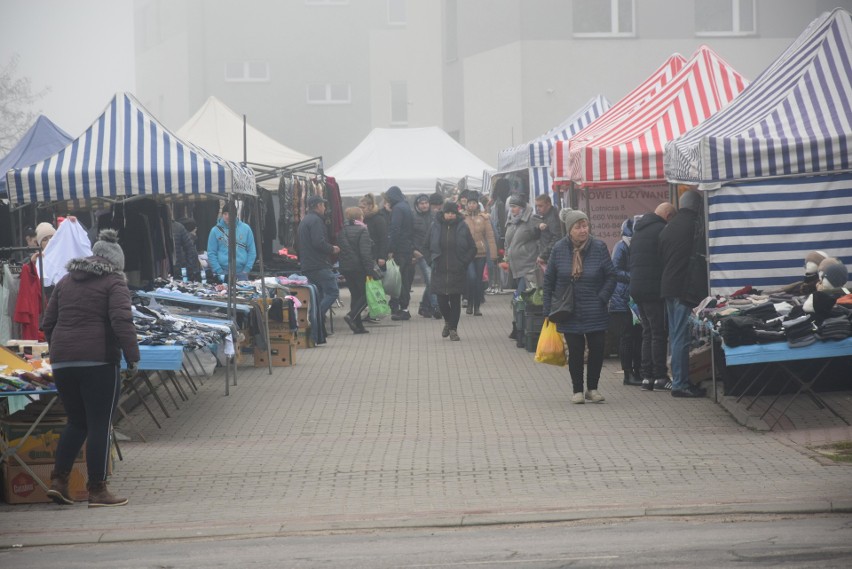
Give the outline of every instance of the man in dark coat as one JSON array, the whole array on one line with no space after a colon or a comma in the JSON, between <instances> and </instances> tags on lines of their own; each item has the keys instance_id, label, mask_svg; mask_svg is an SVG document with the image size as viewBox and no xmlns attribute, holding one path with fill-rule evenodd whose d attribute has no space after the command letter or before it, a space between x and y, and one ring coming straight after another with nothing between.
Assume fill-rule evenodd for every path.
<instances>
[{"instance_id":1,"label":"man in dark coat","mask_svg":"<svg viewBox=\"0 0 852 569\"><path fill-rule=\"evenodd\" d=\"M431 318L438 309L436 296L430 290L431 271L425 255L430 227L434 219L429 197L426 193L418 195L415 199L415 206L413 220L414 259L415 265L420 271L424 282L424 289L418 312L421 317Z\"/></svg>"},{"instance_id":2,"label":"man in dark coat","mask_svg":"<svg viewBox=\"0 0 852 569\"><path fill-rule=\"evenodd\" d=\"M186 277L190 280L198 280L201 268L195 243L191 235L184 225L178 221L172 220L172 234L174 242L175 262L173 275L175 279L180 279L182 275L182 269L186 270Z\"/></svg>"},{"instance_id":3,"label":"man in dark coat","mask_svg":"<svg viewBox=\"0 0 852 569\"><path fill-rule=\"evenodd\" d=\"M391 316L391 320L410 320L410 314L408 308L410 300L410 291L414 276L414 266L413 262L414 242L413 213L401 190L398 186L392 186L387 190L385 197L391 207L388 241L389 258L393 258L400 269L401 281L401 291L395 311Z\"/></svg>"},{"instance_id":4,"label":"man in dark coat","mask_svg":"<svg viewBox=\"0 0 852 569\"><path fill-rule=\"evenodd\" d=\"M550 196L543 194L535 198L535 213L534 217L538 223L539 239L539 258L546 262L555 243L564 236L562 225L559 219L559 213L553 205Z\"/></svg>"},{"instance_id":5,"label":"man in dark coat","mask_svg":"<svg viewBox=\"0 0 852 569\"><path fill-rule=\"evenodd\" d=\"M649 390L671 388L667 372L667 339L665 323L665 306L660 291L663 268L663 262L658 252L660 233L677 211L670 202L662 202L653 212L645 214L634 225L630 249L629 268L630 275L629 290L630 295L637 304L642 326L641 373L642 379L641 384L642 389Z\"/></svg>"},{"instance_id":6,"label":"man in dark coat","mask_svg":"<svg viewBox=\"0 0 852 569\"><path fill-rule=\"evenodd\" d=\"M705 389L690 384L688 379L689 357L689 318L692 307L683 302L689 261L696 238L696 229L700 222L699 215L702 199L696 190L687 190L680 198L680 210L660 232L658 251L663 263L660 293L665 300L669 329L669 339L672 358L672 397L703 397L707 394Z\"/></svg>"},{"instance_id":7,"label":"man in dark coat","mask_svg":"<svg viewBox=\"0 0 852 569\"><path fill-rule=\"evenodd\" d=\"M325 343L327 334L324 324L325 314L337 300L339 296L339 288L336 276L333 271L329 256L340 252L339 247L329 242L324 218L327 202L320 195L315 195L308 198L307 204L308 212L298 225L298 250L302 274L307 277L309 282L317 287L318 315L320 327L317 338L317 344Z\"/></svg>"}]
</instances>

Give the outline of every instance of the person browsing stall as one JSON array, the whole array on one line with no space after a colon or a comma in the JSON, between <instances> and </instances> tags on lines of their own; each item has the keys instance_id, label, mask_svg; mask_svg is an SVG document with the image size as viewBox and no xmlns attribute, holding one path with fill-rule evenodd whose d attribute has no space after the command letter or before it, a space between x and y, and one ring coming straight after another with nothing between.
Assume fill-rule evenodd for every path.
<instances>
[{"instance_id":1,"label":"person browsing stall","mask_svg":"<svg viewBox=\"0 0 852 569\"><path fill-rule=\"evenodd\" d=\"M298 242L299 258L302 274L307 277L309 282L317 287L318 309L323 338L317 343L324 343L326 334L325 328L325 314L332 307L339 297L339 288L336 275L332 269L330 256L340 253L340 248L329 241L324 217L326 212L327 202L321 195L314 195L307 199L308 212L300 222L298 228Z\"/></svg>"},{"instance_id":2,"label":"person browsing stall","mask_svg":"<svg viewBox=\"0 0 852 569\"><path fill-rule=\"evenodd\" d=\"M207 251L208 260L211 270L224 281L228 273L228 239L231 217L236 215L236 207L232 204L225 204L218 222L211 230L208 238ZM256 261L256 251L253 233L249 225L235 217L236 263L235 271L237 280L248 280L248 274Z\"/></svg>"}]
</instances>

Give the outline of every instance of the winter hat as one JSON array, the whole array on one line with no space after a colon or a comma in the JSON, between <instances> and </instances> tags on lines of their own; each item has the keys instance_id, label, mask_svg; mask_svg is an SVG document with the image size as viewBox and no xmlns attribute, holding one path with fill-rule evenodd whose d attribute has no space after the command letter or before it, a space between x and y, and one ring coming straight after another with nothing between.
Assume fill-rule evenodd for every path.
<instances>
[{"instance_id":1,"label":"winter hat","mask_svg":"<svg viewBox=\"0 0 852 569\"><path fill-rule=\"evenodd\" d=\"M428 200L430 205L441 205L444 203L444 199L442 195L438 192L434 192L429 196Z\"/></svg>"},{"instance_id":2,"label":"winter hat","mask_svg":"<svg viewBox=\"0 0 852 569\"><path fill-rule=\"evenodd\" d=\"M526 207L526 202L523 197L519 194L513 194L509 196L509 197L506 203L508 207L509 206L513 206Z\"/></svg>"},{"instance_id":3,"label":"winter hat","mask_svg":"<svg viewBox=\"0 0 852 569\"><path fill-rule=\"evenodd\" d=\"M415 203L418 204L422 202L428 203L429 201L429 196L424 193L420 193L422 194L418 194L415 200Z\"/></svg>"},{"instance_id":4,"label":"winter hat","mask_svg":"<svg viewBox=\"0 0 852 569\"><path fill-rule=\"evenodd\" d=\"M36 241L40 246L44 239L48 237L52 237L56 233L56 229L51 224L46 222L41 222L36 228Z\"/></svg>"},{"instance_id":5,"label":"winter hat","mask_svg":"<svg viewBox=\"0 0 852 569\"><path fill-rule=\"evenodd\" d=\"M104 229L99 234L99 239L92 247L93 254L105 259L118 270L124 270L125 260L123 251L118 242L118 235L117 231L110 229Z\"/></svg>"},{"instance_id":6,"label":"winter hat","mask_svg":"<svg viewBox=\"0 0 852 569\"><path fill-rule=\"evenodd\" d=\"M451 201L447 201L443 203L442 212L445 213L454 213L458 214L459 212L457 203Z\"/></svg>"},{"instance_id":7,"label":"winter hat","mask_svg":"<svg viewBox=\"0 0 852 569\"><path fill-rule=\"evenodd\" d=\"M222 214L236 215L236 209L235 205L230 203L227 203L223 205L222 210Z\"/></svg>"},{"instance_id":8,"label":"winter hat","mask_svg":"<svg viewBox=\"0 0 852 569\"><path fill-rule=\"evenodd\" d=\"M805 268L806 274L816 274L819 266L822 261L827 258L827 254L821 251L810 251L805 258Z\"/></svg>"},{"instance_id":9,"label":"winter hat","mask_svg":"<svg viewBox=\"0 0 852 569\"><path fill-rule=\"evenodd\" d=\"M567 231L570 231L574 224L582 220L588 221L587 215L582 211L569 208L564 208L559 212L560 219L565 225Z\"/></svg>"},{"instance_id":10,"label":"winter hat","mask_svg":"<svg viewBox=\"0 0 852 569\"><path fill-rule=\"evenodd\" d=\"M682 194L679 199L679 205L680 209L687 209L695 211L699 211L701 206L702 200L701 195L695 190L688 190Z\"/></svg>"},{"instance_id":11,"label":"winter hat","mask_svg":"<svg viewBox=\"0 0 852 569\"><path fill-rule=\"evenodd\" d=\"M307 208L312 209L318 205L322 203L329 203L320 195L313 195L308 198L307 203Z\"/></svg>"},{"instance_id":12,"label":"winter hat","mask_svg":"<svg viewBox=\"0 0 852 569\"><path fill-rule=\"evenodd\" d=\"M835 289L843 287L846 284L848 276L847 270L844 264L836 258L827 258L819 265L819 270L822 275L823 285L825 289L826 281Z\"/></svg>"}]
</instances>

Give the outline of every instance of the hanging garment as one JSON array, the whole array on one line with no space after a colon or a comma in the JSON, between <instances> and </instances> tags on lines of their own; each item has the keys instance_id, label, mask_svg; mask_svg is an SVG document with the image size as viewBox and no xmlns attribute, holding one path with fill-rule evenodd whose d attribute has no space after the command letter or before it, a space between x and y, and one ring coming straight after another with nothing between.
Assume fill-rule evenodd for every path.
<instances>
[{"instance_id":1,"label":"hanging garment","mask_svg":"<svg viewBox=\"0 0 852 569\"><path fill-rule=\"evenodd\" d=\"M29 340L44 341L44 336L39 329L41 312L41 303L42 297L41 284L35 266L32 262L28 262L22 268L18 295L13 320L21 325L21 339Z\"/></svg>"},{"instance_id":2,"label":"hanging garment","mask_svg":"<svg viewBox=\"0 0 852 569\"><path fill-rule=\"evenodd\" d=\"M50 241L43 254L43 280L45 286L52 286L58 283L67 272L66 265L71 259L88 257L92 255L91 245L86 228L78 221L67 220L61 223L56 233Z\"/></svg>"}]
</instances>

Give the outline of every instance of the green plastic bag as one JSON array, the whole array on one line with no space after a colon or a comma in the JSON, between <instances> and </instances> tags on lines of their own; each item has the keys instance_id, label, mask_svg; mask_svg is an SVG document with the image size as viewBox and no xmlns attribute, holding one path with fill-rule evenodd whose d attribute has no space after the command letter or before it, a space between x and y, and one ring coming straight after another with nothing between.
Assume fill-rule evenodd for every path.
<instances>
[{"instance_id":1,"label":"green plastic bag","mask_svg":"<svg viewBox=\"0 0 852 569\"><path fill-rule=\"evenodd\" d=\"M391 259L386 262L386 270L382 282L385 292L392 298L398 298L401 291L401 275L400 270L395 260Z\"/></svg>"},{"instance_id":2,"label":"green plastic bag","mask_svg":"<svg viewBox=\"0 0 852 569\"><path fill-rule=\"evenodd\" d=\"M376 280L370 277L366 277L366 293L370 316L376 318L389 315L391 311L382 282Z\"/></svg>"}]
</instances>

